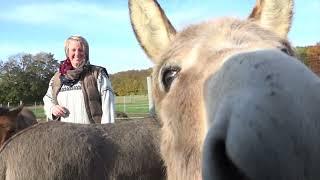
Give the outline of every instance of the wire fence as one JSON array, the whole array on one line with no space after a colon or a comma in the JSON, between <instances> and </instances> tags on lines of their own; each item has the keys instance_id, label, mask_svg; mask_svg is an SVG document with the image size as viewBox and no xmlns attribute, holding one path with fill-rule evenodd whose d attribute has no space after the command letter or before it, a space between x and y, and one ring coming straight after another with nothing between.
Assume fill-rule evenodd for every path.
<instances>
[{"instance_id":1,"label":"wire fence","mask_svg":"<svg viewBox=\"0 0 320 180\"><path fill-rule=\"evenodd\" d=\"M115 100L116 111L118 112L122 112L128 115L128 117L132 118L132 117L136 118L149 116L149 112L148 97L147 95L132 95L130 96L117 96Z\"/></svg>"}]
</instances>

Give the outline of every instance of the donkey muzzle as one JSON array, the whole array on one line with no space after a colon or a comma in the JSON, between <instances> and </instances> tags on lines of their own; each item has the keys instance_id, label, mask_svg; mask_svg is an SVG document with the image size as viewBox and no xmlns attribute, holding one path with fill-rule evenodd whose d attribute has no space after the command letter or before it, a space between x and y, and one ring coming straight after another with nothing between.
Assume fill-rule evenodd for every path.
<instances>
[{"instance_id":1,"label":"donkey muzzle","mask_svg":"<svg viewBox=\"0 0 320 180\"><path fill-rule=\"evenodd\" d=\"M203 149L202 174L204 180L225 180L229 179L246 180L309 180L320 179L320 145L319 141L320 133L320 81L318 77L296 59L276 50L265 50L263 51L249 52L235 55L226 60L223 66L207 80L205 94L208 129Z\"/></svg>"}]
</instances>

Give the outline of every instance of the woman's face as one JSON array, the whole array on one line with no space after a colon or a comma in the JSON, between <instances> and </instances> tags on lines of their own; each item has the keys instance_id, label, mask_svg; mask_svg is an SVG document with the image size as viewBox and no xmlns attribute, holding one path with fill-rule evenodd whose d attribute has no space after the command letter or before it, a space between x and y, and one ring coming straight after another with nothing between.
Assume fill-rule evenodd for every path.
<instances>
[{"instance_id":1,"label":"woman's face","mask_svg":"<svg viewBox=\"0 0 320 180\"><path fill-rule=\"evenodd\" d=\"M75 68L79 67L85 60L85 53L83 47L79 41L74 40L70 40L69 44L68 53L68 57L71 62L72 66Z\"/></svg>"}]
</instances>

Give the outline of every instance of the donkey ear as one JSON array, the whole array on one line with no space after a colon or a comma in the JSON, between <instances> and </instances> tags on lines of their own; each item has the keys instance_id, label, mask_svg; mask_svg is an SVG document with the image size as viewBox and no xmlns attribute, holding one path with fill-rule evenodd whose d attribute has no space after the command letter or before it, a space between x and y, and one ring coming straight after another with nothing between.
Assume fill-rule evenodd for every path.
<instances>
[{"instance_id":1,"label":"donkey ear","mask_svg":"<svg viewBox=\"0 0 320 180\"><path fill-rule=\"evenodd\" d=\"M293 0L257 0L256 5L252 11L249 17L249 19L251 19L256 22L261 26L274 32L280 36L282 38L287 38L287 35L290 29L292 20L293 12Z\"/></svg>"},{"instance_id":2,"label":"donkey ear","mask_svg":"<svg viewBox=\"0 0 320 180\"><path fill-rule=\"evenodd\" d=\"M174 37L176 33L176 31L168 19L158 3L154 0L129 0L129 7L131 22L135 35L141 46L154 63L158 63L156 62L159 61L159 56L163 50L167 47Z\"/></svg>"}]
</instances>

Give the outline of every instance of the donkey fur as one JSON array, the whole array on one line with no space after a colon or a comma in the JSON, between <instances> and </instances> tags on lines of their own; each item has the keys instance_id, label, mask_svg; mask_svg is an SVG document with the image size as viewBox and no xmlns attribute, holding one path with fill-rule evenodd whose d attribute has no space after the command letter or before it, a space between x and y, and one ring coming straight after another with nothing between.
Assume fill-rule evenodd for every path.
<instances>
[{"instance_id":1,"label":"donkey fur","mask_svg":"<svg viewBox=\"0 0 320 180\"><path fill-rule=\"evenodd\" d=\"M12 136L0 152L0 179L29 180L42 180L46 179L63 180L77 179L81 180L120 179L139 179L143 180L154 179L163 179L165 173L159 151L159 137L158 132L160 128L159 124L153 119L146 118L141 120L134 120L117 124L108 124L104 125L98 124L86 125L72 124L60 122L52 122L40 123Z\"/></svg>"}]
</instances>

